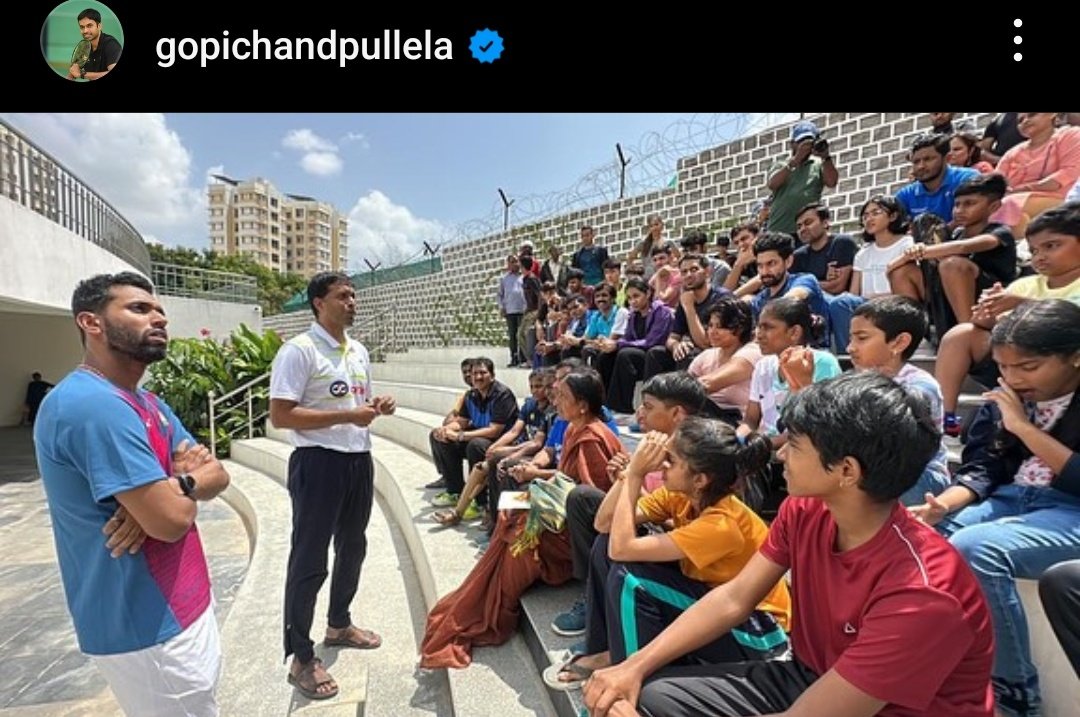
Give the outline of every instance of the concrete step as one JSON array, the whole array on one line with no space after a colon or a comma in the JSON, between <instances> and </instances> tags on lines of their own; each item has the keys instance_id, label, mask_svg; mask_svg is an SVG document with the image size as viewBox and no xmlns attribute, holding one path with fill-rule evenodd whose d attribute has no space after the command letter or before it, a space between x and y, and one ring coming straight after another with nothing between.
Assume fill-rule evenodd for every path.
<instances>
[{"instance_id":1,"label":"concrete step","mask_svg":"<svg viewBox=\"0 0 1080 717\"><path fill-rule=\"evenodd\" d=\"M476 524L448 530L431 521L430 514L435 510L428 501L435 495L422 487L436 475L430 460L377 434L373 441L376 464L392 472L394 485L398 488L391 509L414 545L413 553L429 607L433 606L438 598L459 587L474 565L477 555L466 539L479 537L480 531ZM519 632L502 646L474 648L472 665L465 670L447 670L457 715L477 715L556 714L524 640ZM422 435L426 445L426 429Z\"/></svg>"},{"instance_id":2,"label":"concrete step","mask_svg":"<svg viewBox=\"0 0 1080 717\"><path fill-rule=\"evenodd\" d=\"M563 637L556 634L550 627L556 616L570 609L574 602L583 595L584 585L575 580L558 587L543 585L536 586L523 597L523 634L539 674L550 665L564 663L569 657L569 648L585 637ZM549 689L548 692L559 717L579 717L584 706L581 690L563 692Z\"/></svg>"},{"instance_id":3,"label":"concrete step","mask_svg":"<svg viewBox=\"0 0 1080 717\"><path fill-rule=\"evenodd\" d=\"M413 383L404 383L381 380L375 380L372 385L375 395L390 395L394 397L398 406L407 408L420 410L443 416L451 410L465 390L465 386L455 387L447 387ZM518 396L519 400L525 397Z\"/></svg>"},{"instance_id":4,"label":"concrete step","mask_svg":"<svg viewBox=\"0 0 1080 717\"><path fill-rule=\"evenodd\" d=\"M286 489L273 478L230 459L224 463L232 479L228 500L240 513L254 538L250 566L222 630L222 647L225 658L219 694L222 714L316 714L320 717L353 717L364 714L368 700L371 653L330 648L317 644L316 652L331 670L340 687L339 696L327 702L307 700L286 682L287 670L282 663L281 630L281 612L291 525L291 505ZM367 578L383 594L390 592L405 593L405 587L398 571L382 569L365 565ZM388 644L382 649L392 653L387 626L401 623L401 614L408 620L407 602L392 601L381 606L380 613L385 618L379 626ZM389 529L380 510L374 510L368 533L373 552L384 551ZM326 615L328 582L321 590L315 616ZM323 628L317 617L312 636L317 638ZM387 605L399 608L396 613L386 609Z\"/></svg>"},{"instance_id":5,"label":"concrete step","mask_svg":"<svg viewBox=\"0 0 1080 717\"><path fill-rule=\"evenodd\" d=\"M461 392L467 389L462 380L459 368L455 365L449 364L397 363L390 362L374 366L372 370L373 381L378 382L382 381L398 383L449 388ZM529 394L528 385L529 369L507 369L496 363L496 379L508 386L519 400L524 399Z\"/></svg>"},{"instance_id":6,"label":"concrete step","mask_svg":"<svg viewBox=\"0 0 1080 717\"><path fill-rule=\"evenodd\" d=\"M444 415L408 408L398 408L394 415L380 417L371 426L371 432L377 436L414 451L426 459L431 460L429 437L430 430L442 425ZM434 466L430 466L427 480L423 481L421 485L435 479Z\"/></svg>"},{"instance_id":7,"label":"concrete step","mask_svg":"<svg viewBox=\"0 0 1080 717\"><path fill-rule=\"evenodd\" d=\"M459 367L462 360L481 356L490 358L495 364L497 369L503 367L509 359L509 349L505 346L452 346L448 347L422 348L411 348L404 352L387 353L386 358L387 362L403 364L407 363L438 364Z\"/></svg>"},{"instance_id":8,"label":"concrete step","mask_svg":"<svg viewBox=\"0 0 1080 717\"><path fill-rule=\"evenodd\" d=\"M414 563L417 589L412 592L423 599L423 604L412 608L416 639L410 646L401 648L400 652L414 668L427 610L443 595L458 587L475 563L475 552L456 530L448 532L430 521L429 514L434 510L428 502L434 492L424 490L423 485L433 479L435 472L430 462L416 452L391 442L377 433L373 438L373 454L376 465L376 491L394 529L400 530L402 542L409 548L401 554ZM522 637L517 634L503 646L476 648L473 663L467 670L414 671L401 664L394 673L399 687L408 686L423 693L431 690L430 682L448 679L454 714L536 714L552 717L556 714ZM234 459L245 464L265 468L283 482L291 447L276 439L287 436L287 432L272 429L269 437L235 442L233 450ZM390 426L419 435L425 448L429 426L441 424L441 416L399 408L399 415L380 418L375 425ZM383 714L402 714L401 710L391 705ZM382 614L382 598L371 614ZM377 699L372 689L372 706ZM375 554L369 549L369 560Z\"/></svg>"}]
</instances>

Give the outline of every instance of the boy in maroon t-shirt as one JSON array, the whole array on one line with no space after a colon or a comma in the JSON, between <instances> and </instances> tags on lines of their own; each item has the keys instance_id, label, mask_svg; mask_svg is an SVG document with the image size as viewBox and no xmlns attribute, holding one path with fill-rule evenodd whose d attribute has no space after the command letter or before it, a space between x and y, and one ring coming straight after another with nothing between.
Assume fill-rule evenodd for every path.
<instances>
[{"instance_id":1,"label":"boy in maroon t-shirt","mask_svg":"<svg viewBox=\"0 0 1080 717\"><path fill-rule=\"evenodd\" d=\"M584 692L592 716L641 714L651 717L783 715L791 717L992 717L994 700L990 680L993 652L991 617L978 583L958 552L929 527L915 520L896 499L915 482L937 449L940 435L924 402L884 376L868 372L846 375L810 386L790 398L782 413L790 441L781 451L789 493L764 545L736 578L712 590L651 643L619 665L594 673ZM738 624L790 568L793 599L792 659L716 665L665 666Z\"/></svg>"}]
</instances>

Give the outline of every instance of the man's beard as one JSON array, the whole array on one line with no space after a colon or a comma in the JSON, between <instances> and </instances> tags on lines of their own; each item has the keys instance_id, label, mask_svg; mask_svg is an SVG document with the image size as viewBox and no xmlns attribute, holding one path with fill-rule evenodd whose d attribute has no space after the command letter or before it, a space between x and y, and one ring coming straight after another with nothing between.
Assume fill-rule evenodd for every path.
<instances>
[{"instance_id":1,"label":"man's beard","mask_svg":"<svg viewBox=\"0 0 1080 717\"><path fill-rule=\"evenodd\" d=\"M149 364L164 359L167 352L167 343L156 344L145 341L138 333L107 322L105 322L105 332L109 347L116 352L132 358L144 364Z\"/></svg>"},{"instance_id":2,"label":"man's beard","mask_svg":"<svg viewBox=\"0 0 1080 717\"><path fill-rule=\"evenodd\" d=\"M779 285L783 283L784 277L783 275L776 277L769 275L759 275L759 277L763 286L767 288L771 288Z\"/></svg>"}]
</instances>

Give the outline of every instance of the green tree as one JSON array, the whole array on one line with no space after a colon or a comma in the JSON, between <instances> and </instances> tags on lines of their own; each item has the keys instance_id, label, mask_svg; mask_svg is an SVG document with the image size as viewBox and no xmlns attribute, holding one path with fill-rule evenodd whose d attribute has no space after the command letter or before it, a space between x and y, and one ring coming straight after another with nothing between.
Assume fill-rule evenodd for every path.
<instances>
[{"instance_id":1,"label":"green tree","mask_svg":"<svg viewBox=\"0 0 1080 717\"><path fill-rule=\"evenodd\" d=\"M308 280L301 275L293 273L278 273L259 264L253 259L245 255L222 255L208 249L200 253L194 249L179 247L166 247L159 245L148 245L151 261L235 273L255 278L257 285L257 298L264 316L271 316L282 312L285 302L298 292L306 288ZM161 287L167 289L172 287Z\"/></svg>"}]
</instances>

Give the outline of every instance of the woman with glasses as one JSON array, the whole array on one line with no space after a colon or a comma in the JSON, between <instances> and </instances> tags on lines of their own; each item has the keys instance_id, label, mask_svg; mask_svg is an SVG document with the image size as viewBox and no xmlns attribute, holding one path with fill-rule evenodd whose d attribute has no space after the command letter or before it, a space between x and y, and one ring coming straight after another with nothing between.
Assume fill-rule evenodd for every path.
<instances>
[{"instance_id":1,"label":"woman with glasses","mask_svg":"<svg viewBox=\"0 0 1080 717\"><path fill-rule=\"evenodd\" d=\"M851 293L867 299L892 293L887 274L889 263L903 254L904 250L913 245L914 240L907 232L908 224L904 209L893 196L877 195L865 203L860 211L864 245L854 257L851 288Z\"/></svg>"}]
</instances>

